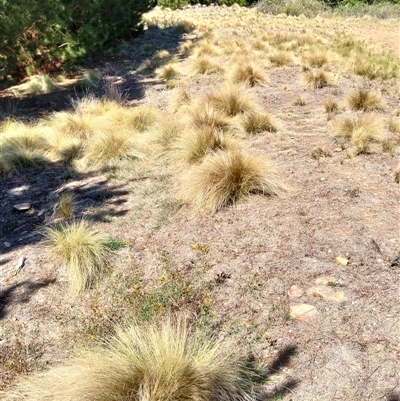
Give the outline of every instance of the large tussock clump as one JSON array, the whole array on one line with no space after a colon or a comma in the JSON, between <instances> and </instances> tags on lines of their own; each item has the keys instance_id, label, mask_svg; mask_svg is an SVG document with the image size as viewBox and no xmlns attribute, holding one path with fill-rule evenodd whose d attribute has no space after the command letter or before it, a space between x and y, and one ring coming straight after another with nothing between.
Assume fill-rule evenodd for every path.
<instances>
[{"instance_id":1,"label":"large tussock clump","mask_svg":"<svg viewBox=\"0 0 400 401\"><path fill-rule=\"evenodd\" d=\"M85 352L79 357L71 360L64 366L55 368L40 375L34 376L22 382L8 395L8 400L31 401L186 401L253 401L251 394L251 382L237 361L223 352L218 344L213 344L190 333L188 328L182 319L168 319L157 325L133 325L125 329L120 329L107 345Z\"/></svg>"}]
</instances>

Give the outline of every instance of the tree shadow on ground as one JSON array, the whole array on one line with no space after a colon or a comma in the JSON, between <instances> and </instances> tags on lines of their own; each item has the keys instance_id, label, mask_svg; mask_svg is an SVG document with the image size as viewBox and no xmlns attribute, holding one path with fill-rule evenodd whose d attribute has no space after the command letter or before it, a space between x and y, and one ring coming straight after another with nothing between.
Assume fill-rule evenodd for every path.
<instances>
[{"instance_id":1,"label":"tree shadow on ground","mask_svg":"<svg viewBox=\"0 0 400 401\"><path fill-rule=\"evenodd\" d=\"M24 169L8 177L2 177L2 185L0 193L0 255L13 251L23 246L35 244L42 239L40 227L53 223L57 218L56 207L62 193L69 192L74 196L75 209L73 217L96 221L107 221L111 218L125 215L127 211L126 204L129 193L124 184L111 184L98 173L79 173L68 166L60 164L51 164L41 169L33 168ZM15 210L15 206L22 203L29 203L29 209L22 211ZM0 258L0 265L6 264L6 259Z\"/></svg>"},{"instance_id":2,"label":"tree shadow on ground","mask_svg":"<svg viewBox=\"0 0 400 401\"><path fill-rule=\"evenodd\" d=\"M272 362L267 369L260 370L255 364L254 358L249 358L246 362L246 369L250 372L254 385L261 389L257 392L256 401L270 401L279 399L288 393L291 393L298 384L299 380L292 377L288 377L273 386L269 385L272 375L277 373L291 362L292 357L297 353L297 345L288 345L281 349L276 357ZM267 390L262 389L267 386Z\"/></svg>"},{"instance_id":3,"label":"tree shadow on ground","mask_svg":"<svg viewBox=\"0 0 400 401\"><path fill-rule=\"evenodd\" d=\"M193 41L199 40L197 36L182 32L182 28L178 25L164 28L153 27L144 31L140 36L129 41L117 43L114 47L98 53L87 62L84 68L74 73L66 74L67 80L63 83L58 84L58 89L51 93L35 94L18 94L18 85L0 92L0 119L11 118L25 121L47 116L54 112L72 110L75 102L89 95L98 98L107 97L110 84L116 86L122 95L124 101L131 104L141 100L145 95L145 88L151 86L164 83L155 77L155 65L150 62L148 67L142 68L146 61L153 60L158 51L167 50L171 55L158 60L157 67L167 63L174 57L181 59L188 57L180 52L179 45L189 37ZM88 82L85 78L85 71L92 69L98 71L103 78L97 82Z\"/></svg>"},{"instance_id":4,"label":"tree shadow on ground","mask_svg":"<svg viewBox=\"0 0 400 401\"><path fill-rule=\"evenodd\" d=\"M19 283L13 284L8 287L4 289L0 290L0 319L3 319L7 314L7 307L11 304L25 303L29 302L31 296L35 293L40 289L46 287L54 281L54 279L47 280L49 281L38 282L30 280L26 280Z\"/></svg>"}]
</instances>

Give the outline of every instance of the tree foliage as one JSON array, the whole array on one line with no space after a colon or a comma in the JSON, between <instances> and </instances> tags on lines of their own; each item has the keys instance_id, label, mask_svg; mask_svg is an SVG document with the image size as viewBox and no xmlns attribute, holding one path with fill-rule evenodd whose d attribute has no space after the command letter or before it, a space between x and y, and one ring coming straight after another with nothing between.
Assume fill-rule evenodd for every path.
<instances>
[{"instance_id":1,"label":"tree foliage","mask_svg":"<svg viewBox=\"0 0 400 401\"><path fill-rule=\"evenodd\" d=\"M0 79L6 77L10 72L22 74L31 73L39 69L49 72L63 65L81 60L89 53L97 50L117 39L131 37L141 30L141 15L155 5L156 0L89 0L0 0Z\"/></svg>"}]
</instances>

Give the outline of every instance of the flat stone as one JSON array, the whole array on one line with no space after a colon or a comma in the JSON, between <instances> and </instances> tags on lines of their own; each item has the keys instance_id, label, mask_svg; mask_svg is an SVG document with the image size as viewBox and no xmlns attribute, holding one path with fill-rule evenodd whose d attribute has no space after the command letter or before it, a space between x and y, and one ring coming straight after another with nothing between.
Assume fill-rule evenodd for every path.
<instances>
[{"instance_id":1,"label":"flat stone","mask_svg":"<svg viewBox=\"0 0 400 401\"><path fill-rule=\"evenodd\" d=\"M300 297L303 293L304 292L300 287L296 285L292 285L292 286L288 292L289 297L291 298L295 298Z\"/></svg>"},{"instance_id":2,"label":"flat stone","mask_svg":"<svg viewBox=\"0 0 400 401\"><path fill-rule=\"evenodd\" d=\"M336 259L336 261L340 264L344 266L347 266L348 262L348 259L345 258L341 256L337 256Z\"/></svg>"},{"instance_id":3,"label":"flat stone","mask_svg":"<svg viewBox=\"0 0 400 401\"><path fill-rule=\"evenodd\" d=\"M293 319L301 321L308 321L315 315L317 311L315 307L315 306L307 304L300 304L296 305L291 305L290 308L290 315Z\"/></svg>"},{"instance_id":4,"label":"flat stone","mask_svg":"<svg viewBox=\"0 0 400 401\"><path fill-rule=\"evenodd\" d=\"M29 210L31 206L30 203L26 202L25 203L21 203L13 205L14 210L19 211L24 211Z\"/></svg>"},{"instance_id":5,"label":"flat stone","mask_svg":"<svg viewBox=\"0 0 400 401\"><path fill-rule=\"evenodd\" d=\"M343 291L332 288L325 285L318 285L313 287L312 287L307 290L307 294L310 296L319 297L329 301L342 302L347 301L347 298Z\"/></svg>"},{"instance_id":6,"label":"flat stone","mask_svg":"<svg viewBox=\"0 0 400 401\"><path fill-rule=\"evenodd\" d=\"M11 247L11 244L8 242L4 242L3 245L7 248Z\"/></svg>"}]
</instances>

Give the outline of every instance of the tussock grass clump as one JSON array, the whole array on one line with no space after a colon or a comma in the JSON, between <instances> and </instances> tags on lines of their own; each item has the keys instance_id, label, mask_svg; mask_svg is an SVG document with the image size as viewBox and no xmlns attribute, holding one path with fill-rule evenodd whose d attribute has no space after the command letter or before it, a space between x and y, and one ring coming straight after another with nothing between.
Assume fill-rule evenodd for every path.
<instances>
[{"instance_id":1,"label":"tussock grass clump","mask_svg":"<svg viewBox=\"0 0 400 401\"><path fill-rule=\"evenodd\" d=\"M218 88L212 92L207 95L207 100L215 107L220 110L224 112L229 116L234 116L242 113L249 112L256 109L256 105L252 97L245 87L231 84L227 84Z\"/></svg>"},{"instance_id":2,"label":"tussock grass clump","mask_svg":"<svg viewBox=\"0 0 400 401\"><path fill-rule=\"evenodd\" d=\"M250 134L255 134L260 133L265 131L270 132L277 132L278 128L277 123L272 115L268 113L253 112L243 114L243 126L246 132Z\"/></svg>"},{"instance_id":3,"label":"tussock grass clump","mask_svg":"<svg viewBox=\"0 0 400 401\"><path fill-rule=\"evenodd\" d=\"M392 133L396 134L400 134L400 120L398 116L397 118L391 117L388 122L388 130Z\"/></svg>"},{"instance_id":4,"label":"tussock grass clump","mask_svg":"<svg viewBox=\"0 0 400 401\"><path fill-rule=\"evenodd\" d=\"M75 204L74 197L73 193L69 192L65 192L60 195L60 198L54 210L54 214L56 217L60 217L66 219L66 218L70 218L73 216L74 212Z\"/></svg>"},{"instance_id":5,"label":"tussock grass clump","mask_svg":"<svg viewBox=\"0 0 400 401\"><path fill-rule=\"evenodd\" d=\"M179 74L179 72L175 64L167 64L167 65L163 67L158 71L157 75L158 77L166 80L170 80L176 78Z\"/></svg>"},{"instance_id":6,"label":"tussock grass clump","mask_svg":"<svg viewBox=\"0 0 400 401\"><path fill-rule=\"evenodd\" d=\"M307 72L306 72L302 75L302 79L305 87L308 88L318 89L321 88L331 85L332 81L331 75L327 72L323 70L312 70Z\"/></svg>"},{"instance_id":7,"label":"tussock grass clump","mask_svg":"<svg viewBox=\"0 0 400 401\"><path fill-rule=\"evenodd\" d=\"M139 69L140 70L145 70L152 71L168 63L174 62L176 61L176 57L175 56L170 54L167 50L157 50L151 58L145 61Z\"/></svg>"},{"instance_id":8,"label":"tussock grass clump","mask_svg":"<svg viewBox=\"0 0 400 401\"><path fill-rule=\"evenodd\" d=\"M76 296L93 283L102 270L107 265L110 255L110 251L107 245L107 238L93 229L91 225L84 220L61 223L53 227L45 227L44 232L45 242L49 247L54 255L59 258L66 268L69 278L69 288L71 295Z\"/></svg>"},{"instance_id":9,"label":"tussock grass clump","mask_svg":"<svg viewBox=\"0 0 400 401\"><path fill-rule=\"evenodd\" d=\"M382 109L383 105L382 98L380 94L375 92L370 92L365 89L360 89L348 95L348 102L352 110L356 110L369 111Z\"/></svg>"},{"instance_id":10,"label":"tussock grass clump","mask_svg":"<svg viewBox=\"0 0 400 401\"><path fill-rule=\"evenodd\" d=\"M140 132L146 131L148 129L157 121L159 116L157 110L151 106L147 105L142 105L134 108L125 108L117 112L115 117L115 121L120 121L122 126L128 128L132 128Z\"/></svg>"},{"instance_id":11,"label":"tussock grass clump","mask_svg":"<svg viewBox=\"0 0 400 401\"><path fill-rule=\"evenodd\" d=\"M183 184L182 197L184 201L192 205L197 209L213 213L226 206L233 204L252 193L259 193L270 196L277 195L282 195L287 192L288 188L282 181L277 172L263 157L251 155L236 148L228 151L219 151L205 157L201 164L193 166L184 179Z\"/></svg>"},{"instance_id":12,"label":"tussock grass clump","mask_svg":"<svg viewBox=\"0 0 400 401\"><path fill-rule=\"evenodd\" d=\"M329 63L329 59L328 52L325 50L314 50L305 54L303 58L305 63L309 66L315 68L320 68Z\"/></svg>"},{"instance_id":13,"label":"tussock grass clump","mask_svg":"<svg viewBox=\"0 0 400 401\"><path fill-rule=\"evenodd\" d=\"M104 90L104 99L114 102L121 105L125 103L126 103L127 97L122 91L120 85L112 80L110 77L106 77L105 81Z\"/></svg>"},{"instance_id":14,"label":"tussock grass clump","mask_svg":"<svg viewBox=\"0 0 400 401\"><path fill-rule=\"evenodd\" d=\"M208 127L225 131L228 130L231 124L229 117L222 111L215 108L211 105L200 101L195 103L190 107L187 110L190 120L191 125L197 128Z\"/></svg>"},{"instance_id":15,"label":"tussock grass clump","mask_svg":"<svg viewBox=\"0 0 400 401\"><path fill-rule=\"evenodd\" d=\"M293 63L293 59L292 55L289 52L282 50L271 53L268 57L272 64L276 65L277 66L283 66L292 65Z\"/></svg>"},{"instance_id":16,"label":"tussock grass clump","mask_svg":"<svg viewBox=\"0 0 400 401\"><path fill-rule=\"evenodd\" d=\"M219 130L209 126L202 126L182 136L177 145L176 149L178 158L189 163L195 163L201 160L206 155L211 152L214 152L218 150L223 150L234 147L234 143L233 138Z\"/></svg>"},{"instance_id":17,"label":"tussock grass clump","mask_svg":"<svg viewBox=\"0 0 400 401\"><path fill-rule=\"evenodd\" d=\"M216 61L209 57L204 55L193 61L190 67L192 73L195 74L210 74L222 71L222 69L220 65L218 65Z\"/></svg>"},{"instance_id":18,"label":"tussock grass clump","mask_svg":"<svg viewBox=\"0 0 400 401\"><path fill-rule=\"evenodd\" d=\"M235 65L232 69L230 74L230 78L234 83L239 84L246 84L253 87L253 86L262 84L268 81L268 78L261 66L253 62L246 62L244 63Z\"/></svg>"},{"instance_id":19,"label":"tussock grass clump","mask_svg":"<svg viewBox=\"0 0 400 401\"><path fill-rule=\"evenodd\" d=\"M31 94L47 94L52 92L57 89L57 86L53 81L48 75L36 75L31 78L28 84L28 87L27 92Z\"/></svg>"},{"instance_id":20,"label":"tussock grass clump","mask_svg":"<svg viewBox=\"0 0 400 401\"><path fill-rule=\"evenodd\" d=\"M48 152L49 144L46 138L41 134L39 126L11 122L4 126L1 132L0 150L1 170L4 173L23 168L32 167L38 167L50 162Z\"/></svg>"},{"instance_id":21,"label":"tussock grass clump","mask_svg":"<svg viewBox=\"0 0 400 401\"><path fill-rule=\"evenodd\" d=\"M176 120L171 117L168 117L163 119L154 127L156 139L156 143L161 147L163 151L166 151L172 149L173 145L181 135L184 129L184 127L181 122Z\"/></svg>"},{"instance_id":22,"label":"tussock grass clump","mask_svg":"<svg viewBox=\"0 0 400 401\"><path fill-rule=\"evenodd\" d=\"M58 149L57 156L58 160L66 164L70 164L75 160L83 156L83 142L76 138L70 138Z\"/></svg>"},{"instance_id":23,"label":"tussock grass clump","mask_svg":"<svg viewBox=\"0 0 400 401\"><path fill-rule=\"evenodd\" d=\"M348 118L332 126L336 135L350 139L351 143L356 147L359 153L368 153L370 150L370 145L375 142L381 142L385 139L382 134L380 121L376 115L370 114L353 118L355 117Z\"/></svg>"},{"instance_id":24,"label":"tussock grass clump","mask_svg":"<svg viewBox=\"0 0 400 401\"><path fill-rule=\"evenodd\" d=\"M202 57L208 55L217 55L219 51L219 48L213 44L206 40L207 41L202 41L198 43L196 47L194 52L196 57Z\"/></svg>"},{"instance_id":25,"label":"tussock grass clump","mask_svg":"<svg viewBox=\"0 0 400 401\"><path fill-rule=\"evenodd\" d=\"M306 100L305 96L300 96L298 97L297 97L293 103L294 105L298 106L302 106L306 105Z\"/></svg>"},{"instance_id":26,"label":"tussock grass clump","mask_svg":"<svg viewBox=\"0 0 400 401\"><path fill-rule=\"evenodd\" d=\"M324 106L326 113L330 113L334 114L339 112L339 105L336 99L335 99L331 97L324 102Z\"/></svg>"},{"instance_id":27,"label":"tussock grass clump","mask_svg":"<svg viewBox=\"0 0 400 401\"><path fill-rule=\"evenodd\" d=\"M193 41L189 40L182 42L179 46L179 51L184 55L188 55L192 53L194 45Z\"/></svg>"},{"instance_id":28,"label":"tussock grass clump","mask_svg":"<svg viewBox=\"0 0 400 401\"><path fill-rule=\"evenodd\" d=\"M125 328L117 328L116 333L109 341L90 350L81 351L79 356L71 359L64 365L23 380L9 395L9 401L37 401L41 400L56 401L120 401L253 401L252 374L246 369L240 359L219 342L213 342L192 332L183 319L168 318L156 324L134 324Z\"/></svg>"},{"instance_id":29,"label":"tussock grass clump","mask_svg":"<svg viewBox=\"0 0 400 401\"><path fill-rule=\"evenodd\" d=\"M184 89L179 89L173 99L171 106L172 110L175 111L179 110L182 106L186 106L190 104L191 100L191 95Z\"/></svg>"},{"instance_id":30,"label":"tussock grass clump","mask_svg":"<svg viewBox=\"0 0 400 401\"><path fill-rule=\"evenodd\" d=\"M86 166L101 166L113 161L125 159L140 158L141 156L135 145L135 137L128 132L118 131L115 132L107 131L98 134L89 141L88 142L85 147L83 161Z\"/></svg>"}]
</instances>

